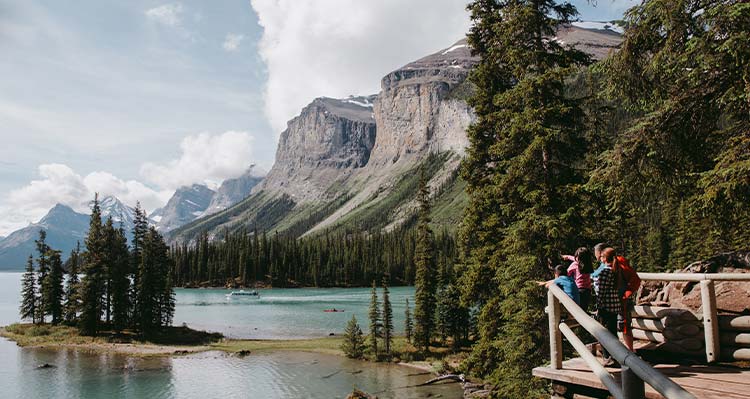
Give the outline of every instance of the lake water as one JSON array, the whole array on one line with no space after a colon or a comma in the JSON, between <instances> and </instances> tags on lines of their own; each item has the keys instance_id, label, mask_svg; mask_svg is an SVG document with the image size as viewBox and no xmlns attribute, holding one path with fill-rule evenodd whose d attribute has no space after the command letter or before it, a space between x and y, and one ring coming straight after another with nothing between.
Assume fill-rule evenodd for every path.
<instances>
[{"instance_id":1,"label":"lake water","mask_svg":"<svg viewBox=\"0 0 750 399\"><path fill-rule=\"evenodd\" d=\"M92 354L71 350L23 349L0 337L0 397L5 398L324 398L342 398L355 387L377 394L379 398L423 398L428 397L459 398L462 392L455 384L423 388L413 387L431 377L416 370L401 366L355 361L336 356L299 352L279 352L256 354L240 358L217 351L178 357L138 358L107 354ZM223 332L227 336L242 338L294 338L326 336L330 333L341 333L348 319L355 313L364 329L369 301L369 289L280 289L260 290L261 298L226 299L227 290L194 290L178 289L175 324L187 323L191 327ZM17 322L21 273L0 273L0 326ZM404 298L413 296L413 288L391 288L395 325L399 331L403 325ZM346 310L342 313L324 313L323 309L334 307ZM48 369L36 369L45 362L56 366Z\"/></svg>"}]
</instances>

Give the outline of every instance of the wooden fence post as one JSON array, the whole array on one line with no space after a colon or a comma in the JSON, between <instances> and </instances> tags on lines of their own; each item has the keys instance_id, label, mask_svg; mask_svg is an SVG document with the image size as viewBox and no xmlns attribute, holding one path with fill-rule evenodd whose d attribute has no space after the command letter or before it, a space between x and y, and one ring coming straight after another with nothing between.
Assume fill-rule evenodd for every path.
<instances>
[{"instance_id":1,"label":"wooden fence post","mask_svg":"<svg viewBox=\"0 0 750 399\"><path fill-rule=\"evenodd\" d=\"M705 347L707 362L711 363L718 361L721 353L717 310L714 281L710 280L704 280L700 282L703 317L703 323L705 338Z\"/></svg>"},{"instance_id":2,"label":"wooden fence post","mask_svg":"<svg viewBox=\"0 0 750 399\"><path fill-rule=\"evenodd\" d=\"M552 369L562 369L562 360L563 356L562 349L562 336L559 327L561 315L561 309L559 301L554 295L552 291L548 290L548 314L549 326L550 348L550 364Z\"/></svg>"},{"instance_id":3,"label":"wooden fence post","mask_svg":"<svg viewBox=\"0 0 750 399\"><path fill-rule=\"evenodd\" d=\"M643 380L631 370L629 366L622 365L621 370L621 381L623 397L625 399L645 399L645 385Z\"/></svg>"}]
</instances>

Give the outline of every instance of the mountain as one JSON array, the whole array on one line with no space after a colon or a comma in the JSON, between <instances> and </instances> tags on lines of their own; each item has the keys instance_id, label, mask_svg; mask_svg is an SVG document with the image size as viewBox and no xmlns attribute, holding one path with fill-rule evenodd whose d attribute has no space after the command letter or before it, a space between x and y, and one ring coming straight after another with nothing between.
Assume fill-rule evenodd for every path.
<instances>
[{"instance_id":1,"label":"mountain","mask_svg":"<svg viewBox=\"0 0 750 399\"><path fill-rule=\"evenodd\" d=\"M125 231L128 232L132 231L134 225L135 209L123 203L117 198L113 196L108 196L101 199L99 203L102 220L104 222L111 217L115 226L118 227L122 225ZM93 205L91 202L89 206Z\"/></svg>"},{"instance_id":2,"label":"mountain","mask_svg":"<svg viewBox=\"0 0 750 399\"><path fill-rule=\"evenodd\" d=\"M254 165L251 165L242 175L236 178L224 180L213 196L210 203L202 216L212 214L223 210L237 203L247 197L255 186L263 180L265 173Z\"/></svg>"},{"instance_id":3,"label":"mountain","mask_svg":"<svg viewBox=\"0 0 750 399\"><path fill-rule=\"evenodd\" d=\"M396 69L382 78L380 93L373 95L335 99L322 97L314 100L289 122L278 143L275 163L264 180L254 188L249 196L232 207L197 219L170 232L172 241L190 241L203 231L214 237L225 231L270 230L297 236L313 234L326 230L349 229L373 231L387 230L412 219L416 206L415 199L420 171L424 171L433 195L433 223L453 229L457 225L467 201L464 182L458 176L457 170L468 143L466 129L476 117L466 101L474 89L467 77L478 59L472 56L465 40L461 40L448 47ZM615 25L599 24L581 27L573 25L561 27L552 39L578 47L600 60L619 46L621 39Z\"/></svg>"},{"instance_id":4,"label":"mountain","mask_svg":"<svg viewBox=\"0 0 750 399\"><path fill-rule=\"evenodd\" d=\"M89 227L89 215L78 213L68 206L57 204L37 223L33 223L26 227L12 233L0 242L0 270L22 270L30 253L36 255L35 242L39 235L39 230L45 230L47 234L47 242L53 248L61 251L65 258L78 242L83 243Z\"/></svg>"},{"instance_id":5,"label":"mountain","mask_svg":"<svg viewBox=\"0 0 750 399\"><path fill-rule=\"evenodd\" d=\"M194 184L190 187L184 186L177 189L175 193L170 199L165 206L154 211L149 217L156 222L157 229L163 232L167 232L173 229L183 225L197 218L203 214L209 206L215 193L215 192L205 185L199 184Z\"/></svg>"},{"instance_id":6,"label":"mountain","mask_svg":"<svg viewBox=\"0 0 750 399\"><path fill-rule=\"evenodd\" d=\"M26 227L12 233L0 242L0 270L22 270L30 253L36 256L35 241L38 237L40 229L46 231L48 244L54 249L62 251L63 259L66 259L72 249L76 247L78 241L83 246L89 227L90 215L79 213L65 205L57 204L37 223L33 223ZM129 236L134 226L134 208L124 204L117 198L113 196L102 197L99 203L103 222L110 216L117 227L122 226Z\"/></svg>"}]
</instances>

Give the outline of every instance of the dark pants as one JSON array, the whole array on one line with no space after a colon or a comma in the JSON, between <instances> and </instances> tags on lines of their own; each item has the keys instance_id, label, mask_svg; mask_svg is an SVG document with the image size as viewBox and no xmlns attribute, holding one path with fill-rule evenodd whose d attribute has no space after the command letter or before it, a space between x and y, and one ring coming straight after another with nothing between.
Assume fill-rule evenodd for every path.
<instances>
[{"instance_id":1,"label":"dark pants","mask_svg":"<svg viewBox=\"0 0 750 399\"><path fill-rule=\"evenodd\" d=\"M616 337L618 336L618 314L615 312L610 312L603 309L598 309L598 318L600 323L610 332ZM610 358L610 355L602 345L602 353L604 358L606 359Z\"/></svg>"},{"instance_id":2,"label":"dark pants","mask_svg":"<svg viewBox=\"0 0 750 399\"><path fill-rule=\"evenodd\" d=\"M589 306L592 300L592 294L591 289L579 289L580 305L580 306L583 310L588 312Z\"/></svg>"}]
</instances>

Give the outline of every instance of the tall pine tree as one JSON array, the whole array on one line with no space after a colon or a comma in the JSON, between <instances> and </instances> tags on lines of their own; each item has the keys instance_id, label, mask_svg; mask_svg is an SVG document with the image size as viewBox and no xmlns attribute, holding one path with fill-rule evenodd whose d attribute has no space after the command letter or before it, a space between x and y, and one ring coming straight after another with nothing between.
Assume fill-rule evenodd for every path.
<instances>
[{"instance_id":1,"label":"tall pine tree","mask_svg":"<svg viewBox=\"0 0 750 399\"><path fill-rule=\"evenodd\" d=\"M148 220L145 212L141 207L140 202L137 202L134 212L134 216L130 260L130 265L129 276L131 281L130 300L131 311L130 316L132 322L137 323L140 318L138 311L139 306L137 302L139 296L138 289L141 285L139 280L140 276L140 267L142 260L142 254L145 238L148 232Z\"/></svg>"},{"instance_id":2,"label":"tall pine tree","mask_svg":"<svg viewBox=\"0 0 750 399\"><path fill-rule=\"evenodd\" d=\"M68 274L68 278L66 282L65 290L64 319L67 324L74 325L78 320L78 314L80 306L80 295L79 297L80 282L79 278L81 257L80 242L78 242L75 249L72 250L68 259L65 264Z\"/></svg>"},{"instance_id":3,"label":"tall pine tree","mask_svg":"<svg viewBox=\"0 0 750 399\"><path fill-rule=\"evenodd\" d=\"M130 305L130 279L129 275L130 267L129 249L128 249L126 236L122 226L118 229L114 227L109 219L105 227L105 236L107 252L108 274L108 296L111 300L112 324L115 331L120 331L129 325Z\"/></svg>"},{"instance_id":4,"label":"tall pine tree","mask_svg":"<svg viewBox=\"0 0 750 399\"><path fill-rule=\"evenodd\" d=\"M377 359L379 355L378 344L378 338L382 338L381 332L380 315L376 284L373 279L371 291L371 296L368 317L369 315L369 326L370 332L368 337L370 352L374 359Z\"/></svg>"},{"instance_id":5,"label":"tall pine tree","mask_svg":"<svg viewBox=\"0 0 750 399\"><path fill-rule=\"evenodd\" d=\"M382 282L383 292L382 324L383 349L386 356L390 356L392 347L393 335L393 312L391 303L387 277L384 277Z\"/></svg>"},{"instance_id":6,"label":"tall pine tree","mask_svg":"<svg viewBox=\"0 0 750 399\"><path fill-rule=\"evenodd\" d=\"M582 222L579 191L585 179L577 164L586 152L587 144L584 138L585 122L580 100L566 95L565 79L588 63L588 56L553 39L557 26L568 23L577 13L571 3L549 0L475 0L468 6L473 22L468 38L472 51L481 58L470 78L477 88L470 102L477 114L477 120L468 131L470 143L462 171L470 199L463 225L462 240L468 268L463 277L463 299L469 304L483 307L479 321L480 340L468 365L474 372L489 377L497 385L499 397L524 398L542 390L542 383L532 377L531 370L545 361L545 335L542 291L533 283L548 276L548 257L574 245Z\"/></svg>"},{"instance_id":7,"label":"tall pine tree","mask_svg":"<svg viewBox=\"0 0 750 399\"><path fill-rule=\"evenodd\" d=\"M430 227L430 193L423 169L420 175L418 197L419 207L417 233L417 239L414 260L416 270L415 283L414 338L414 345L424 351L428 351L433 332L436 298L436 274L437 270L435 256L436 251L433 233Z\"/></svg>"},{"instance_id":8,"label":"tall pine tree","mask_svg":"<svg viewBox=\"0 0 750 399\"><path fill-rule=\"evenodd\" d=\"M45 288L47 277L49 273L49 264L48 255L50 248L46 242L46 230L39 230L39 238L35 240L35 244L38 256L37 259L37 280L40 292L36 309L37 313L36 319L41 323L44 323L47 309L47 305L44 300L50 295Z\"/></svg>"},{"instance_id":9,"label":"tall pine tree","mask_svg":"<svg viewBox=\"0 0 750 399\"><path fill-rule=\"evenodd\" d=\"M146 334L150 333L165 325L172 320L174 310L173 291L170 284L169 271L171 267L171 260L169 256L169 249L163 238L154 227L150 227L143 241L143 249L139 271L139 282L137 303L138 327Z\"/></svg>"},{"instance_id":10,"label":"tall pine tree","mask_svg":"<svg viewBox=\"0 0 750 399\"><path fill-rule=\"evenodd\" d=\"M106 239L101 218L101 212L97 194L94 199L90 219L89 231L86 240L86 246L87 250L84 256L83 272L84 276L81 282L81 310L79 328L83 335L94 335L99 331L101 318L103 311L103 303L102 299L105 293L106 277L105 273L106 251Z\"/></svg>"},{"instance_id":11,"label":"tall pine tree","mask_svg":"<svg viewBox=\"0 0 750 399\"><path fill-rule=\"evenodd\" d=\"M37 320L37 301L38 303L36 277L34 271L33 257L29 255L25 272L22 279L21 303L20 308L20 315L21 319L29 319L35 324Z\"/></svg>"},{"instance_id":12,"label":"tall pine tree","mask_svg":"<svg viewBox=\"0 0 750 399\"><path fill-rule=\"evenodd\" d=\"M408 298L406 298L405 302L404 325L404 332L406 340L411 343L412 341L413 324L412 323L411 312Z\"/></svg>"},{"instance_id":13,"label":"tall pine tree","mask_svg":"<svg viewBox=\"0 0 750 399\"><path fill-rule=\"evenodd\" d=\"M64 291L63 287L64 279L64 271L60 251L50 249L48 252L48 258L50 270L43 284L43 293L45 308L45 314L50 315L52 324L59 324L63 319L63 309Z\"/></svg>"}]
</instances>

